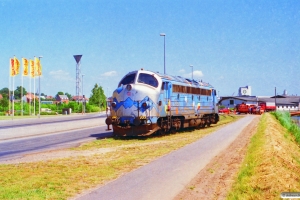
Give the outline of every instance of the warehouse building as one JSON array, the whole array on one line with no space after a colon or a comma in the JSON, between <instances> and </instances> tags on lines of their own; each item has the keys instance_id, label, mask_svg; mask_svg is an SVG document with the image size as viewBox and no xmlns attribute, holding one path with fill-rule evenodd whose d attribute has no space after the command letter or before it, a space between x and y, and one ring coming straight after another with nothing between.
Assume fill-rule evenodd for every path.
<instances>
[{"instance_id":1,"label":"warehouse building","mask_svg":"<svg viewBox=\"0 0 300 200\"><path fill-rule=\"evenodd\" d=\"M228 96L220 97L218 104L220 106L224 106L229 108L233 108L237 105L243 103L247 104L248 105L258 105L261 103L265 103L270 105L274 105L276 106L276 110L289 111L299 111L300 109L300 96L288 96L286 90L284 90L283 94L269 97L259 96L251 96L251 89L250 85L245 87L240 87L239 90L239 96Z\"/></svg>"}]
</instances>

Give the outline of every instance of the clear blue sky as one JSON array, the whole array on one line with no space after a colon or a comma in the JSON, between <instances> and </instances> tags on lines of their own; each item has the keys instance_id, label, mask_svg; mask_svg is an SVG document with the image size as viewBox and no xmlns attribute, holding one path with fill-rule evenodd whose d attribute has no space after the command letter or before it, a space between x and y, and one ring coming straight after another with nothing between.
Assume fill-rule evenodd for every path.
<instances>
[{"instance_id":1,"label":"clear blue sky","mask_svg":"<svg viewBox=\"0 0 300 200\"><path fill-rule=\"evenodd\" d=\"M280 0L275 1L207 0L176 1L172 0L161 1L155 0L120 0L116 1L106 0L78 0L74 1L64 0L1 0L0 5L0 25L1 45L0 62L1 70L0 89L9 86L9 59L15 55L19 60L23 57L30 59L36 56L42 56L43 74L41 78L41 92L51 96L60 91L76 95L76 63L73 55L82 54L81 65L81 72L84 76L84 94L89 97L92 89L96 83L102 86L106 94L111 94L116 87L120 79L128 72L142 68L162 72L164 67L163 48L164 39L159 33L166 33L166 70L167 74L184 76L190 78L193 64L194 78L211 83L222 96L236 94L239 87L248 85L252 87L252 95L274 95L274 88L277 87L277 93L282 94L285 88L290 95L300 94L300 0ZM17 75L15 79L15 87L21 85L21 76ZM23 85L29 92L29 79L25 77Z\"/></svg>"}]
</instances>

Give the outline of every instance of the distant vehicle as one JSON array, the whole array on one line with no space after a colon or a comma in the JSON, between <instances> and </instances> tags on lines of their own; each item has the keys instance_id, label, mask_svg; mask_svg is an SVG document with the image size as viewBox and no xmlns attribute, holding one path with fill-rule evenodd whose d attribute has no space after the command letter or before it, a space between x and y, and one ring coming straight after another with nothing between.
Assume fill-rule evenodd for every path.
<instances>
[{"instance_id":1,"label":"distant vehicle","mask_svg":"<svg viewBox=\"0 0 300 200\"><path fill-rule=\"evenodd\" d=\"M275 103L273 102L268 102L264 103L265 102L259 104L265 112L275 111L276 109Z\"/></svg>"},{"instance_id":2,"label":"distant vehicle","mask_svg":"<svg viewBox=\"0 0 300 200\"><path fill-rule=\"evenodd\" d=\"M245 114L249 113L254 114L261 114L265 112L273 111L277 110L276 109L275 103L271 102L262 102L257 105L247 105L243 102L242 104L238 104L236 107L236 111L240 113L245 113Z\"/></svg>"},{"instance_id":3,"label":"distant vehicle","mask_svg":"<svg viewBox=\"0 0 300 200\"><path fill-rule=\"evenodd\" d=\"M241 113L245 113L245 114L249 113L249 107L250 106L246 105L243 101L242 104L240 104L236 105L236 112Z\"/></svg>"},{"instance_id":4,"label":"distant vehicle","mask_svg":"<svg viewBox=\"0 0 300 200\"><path fill-rule=\"evenodd\" d=\"M256 106L252 108L252 113L255 114L259 114L260 115L264 113L265 111L263 107L261 106Z\"/></svg>"},{"instance_id":5,"label":"distant vehicle","mask_svg":"<svg viewBox=\"0 0 300 200\"><path fill-rule=\"evenodd\" d=\"M230 113L230 109L226 108L222 108L224 109L220 109L219 112L220 113L224 113L229 114Z\"/></svg>"},{"instance_id":6,"label":"distant vehicle","mask_svg":"<svg viewBox=\"0 0 300 200\"><path fill-rule=\"evenodd\" d=\"M48 108L41 108L41 112L48 112L48 113L52 112L52 110Z\"/></svg>"}]
</instances>

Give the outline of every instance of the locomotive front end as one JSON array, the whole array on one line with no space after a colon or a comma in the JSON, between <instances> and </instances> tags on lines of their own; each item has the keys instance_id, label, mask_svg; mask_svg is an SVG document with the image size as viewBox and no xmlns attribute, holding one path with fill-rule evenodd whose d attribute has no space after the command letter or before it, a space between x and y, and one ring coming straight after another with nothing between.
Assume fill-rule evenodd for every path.
<instances>
[{"instance_id":1,"label":"locomotive front end","mask_svg":"<svg viewBox=\"0 0 300 200\"><path fill-rule=\"evenodd\" d=\"M110 104L110 116L107 117L106 121L107 125L112 125L113 129L113 134L116 136L143 136L152 134L158 130L159 128L156 123L159 112L159 108L157 103L160 91L161 83L160 77L156 74L149 71L139 70L132 72L128 73L120 82L117 89L113 93Z\"/></svg>"}]
</instances>

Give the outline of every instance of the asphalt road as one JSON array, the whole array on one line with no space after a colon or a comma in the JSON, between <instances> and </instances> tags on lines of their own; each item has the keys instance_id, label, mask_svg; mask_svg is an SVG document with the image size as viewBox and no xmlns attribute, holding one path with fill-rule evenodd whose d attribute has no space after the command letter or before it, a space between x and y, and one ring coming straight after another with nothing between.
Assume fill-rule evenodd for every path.
<instances>
[{"instance_id":1,"label":"asphalt road","mask_svg":"<svg viewBox=\"0 0 300 200\"><path fill-rule=\"evenodd\" d=\"M230 124L219 130L195 142L156 160L113 181L89 193L80 196L76 200L98 200L96 199L107 200L117 199L126 200L151 200L155 199L164 200L168 200L172 199L196 176L198 172L208 164L212 158L213 158L229 146L242 131L256 116L248 115L243 118L235 122Z\"/></svg>"},{"instance_id":2,"label":"asphalt road","mask_svg":"<svg viewBox=\"0 0 300 200\"><path fill-rule=\"evenodd\" d=\"M87 120L95 118L103 117L107 116L103 112L102 113L92 114L83 114L85 115L78 114L70 115L50 116L43 116L39 118L38 117L32 118L26 118L20 119L9 117L7 117L7 120L0 120L0 130L13 128L27 126L33 126L41 124L49 124L59 122L65 122L77 120Z\"/></svg>"},{"instance_id":3,"label":"asphalt road","mask_svg":"<svg viewBox=\"0 0 300 200\"><path fill-rule=\"evenodd\" d=\"M27 154L41 152L43 151L73 147L77 146L81 143L99 138L109 137L112 136L112 131L106 131L107 127L104 122L106 116L97 114L98 115L73 116L53 118L37 119L15 120L14 122L8 121L0 121L0 161L10 160ZM79 127L69 131L65 131L66 126L70 124L78 124L82 123L87 127L92 126L89 128L83 128ZM59 130L64 130L62 131L52 131L51 134L46 133L43 134L42 128L44 131L48 125L48 129Z\"/></svg>"}]
</instances>

